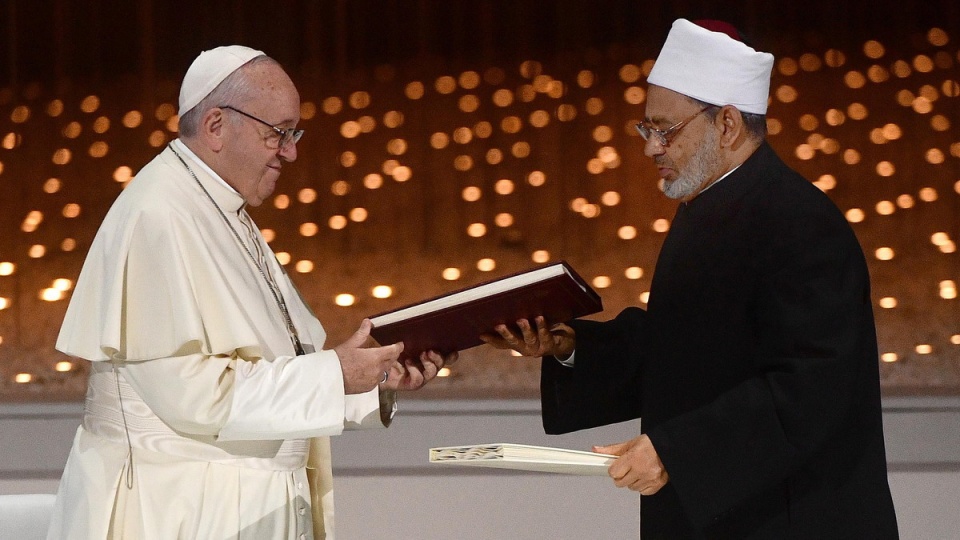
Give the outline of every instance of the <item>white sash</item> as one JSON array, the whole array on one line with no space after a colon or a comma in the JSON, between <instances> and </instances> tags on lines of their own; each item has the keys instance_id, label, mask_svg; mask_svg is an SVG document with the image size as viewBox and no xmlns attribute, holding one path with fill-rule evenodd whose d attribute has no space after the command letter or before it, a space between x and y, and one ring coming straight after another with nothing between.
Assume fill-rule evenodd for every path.
<instances>
[{"instance_id":1,"label":"white sash","mask_svg":"<svg viewBox=\"0 0 960 540\"><path fill-rule=\"evenodd\" d=\"M184 434L176 432L155 415L119 372L113 370L113 366L106 362L94 362L91 369L82 424L84 429L90 433L126 446L125 424L131 446L136 449L142 449L192 461L206 461L254 469L283 471L300 469L306 465L309 439L217 442L215 436ZM118 385L123 409L121 415L121 401L118 397Z\"/></svg>"}]
</instances>

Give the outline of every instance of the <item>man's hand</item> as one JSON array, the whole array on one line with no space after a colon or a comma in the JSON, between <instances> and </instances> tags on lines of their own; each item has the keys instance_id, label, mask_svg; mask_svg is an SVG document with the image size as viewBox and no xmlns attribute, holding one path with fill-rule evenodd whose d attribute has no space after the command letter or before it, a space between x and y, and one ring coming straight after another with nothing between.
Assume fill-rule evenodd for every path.
<instances>
[{"instance_id":1,"label":"man's hand","mask_svg":"<svg viewBox=\"0 0 960 540\"><path fill-rule=\"evenodd\" d=\"M479 336L483 341L499 349L512 349L524 356L538 357L543 356L555 356L559 358L568 358L575 348L575 333L572 328L564 324L556 324L548 329L543 316L539 316L534 319L535 327L526 319L522 319L515 322L522 332L519 336L513 333L507 326L502 324L495 327L495 333L489 333Z\"/></svg>"},{"instance_id":2,"label":"man's hand","mask_svg":"<svg viewBox=\"0 0 960 540\"><path fill-rule=\"evenodd\" d=\"M363 347L368 340L372 324L368 319L364 319L356 332L344 342L333 348L340 360L344 384L345 394L355 394L364 393L377 387L384 379L384 375L389 373L398 364L397 360L403 349L403 342L386 346L374 347Z\"/></svg>"},{"instance_id":3,"label":"man's hand","mask_svg":"<svg viewBox=\"0 0 960 540\"><path fill-rule=\"evenodd\" d=\"M608 469L608 473L618 487L626 487L643 495L652 495L658 492L669 480L669 476L648 436L642 435L636 438L622 443L606 446L593 446L594 452L619 456Z\"/></svg>"},{"instance_id":4,"label":"man's hand","mask_svg":"<svg viewBox=\"0 0 960 540\"><path fill-rule=\"evenodd\" d=\"M444 356L434 351L426 351L421 354L418 360L408 358L402 364L396 361L390 370L388 380L381 384L381 389L394 390L416 390L423 387L426 383L435 378L440 369L455 362L458 358L458 353L454 352Z\"/></svg>"}]
</instances>

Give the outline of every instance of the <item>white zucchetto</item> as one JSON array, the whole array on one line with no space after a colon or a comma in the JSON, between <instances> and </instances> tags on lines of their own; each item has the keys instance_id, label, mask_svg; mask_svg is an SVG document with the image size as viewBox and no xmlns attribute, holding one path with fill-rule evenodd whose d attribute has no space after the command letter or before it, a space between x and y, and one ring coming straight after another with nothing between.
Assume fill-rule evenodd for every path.
<instances>
[{"instance_id":1,"label":"white zucchetto","mask_svg":"<svg viewBox=\"0 0 960 540\"><path fill-rule=\"evenodd\" d=\"M201 52L188 69L182 82L179 99L179 117L188 112L213 91L226 77L251 60L265 54L261 51L238 45L218 47L207 51Z\"/></svg>"},{"instance_id":2,"label":"white zucchetto","mask_svg":"<svg viewBox=\"0 0 960 540\"><path fill-rule=\"evenodd\" d=\"M673 24L660 53L647 79L648 83L663 87L713 105L732 105L744 113L765 114L767 109L771 74L774 58L772 54L757 51L731 36L737 32L725 23L716 23L722 31L713 31L684 19L678 19Z\"/></svg>"}]
</instances>

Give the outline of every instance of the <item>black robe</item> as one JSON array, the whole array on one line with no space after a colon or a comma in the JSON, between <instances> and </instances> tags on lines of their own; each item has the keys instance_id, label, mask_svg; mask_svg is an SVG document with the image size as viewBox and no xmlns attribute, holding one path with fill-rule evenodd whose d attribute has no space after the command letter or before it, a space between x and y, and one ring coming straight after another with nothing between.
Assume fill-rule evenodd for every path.
<instances>
[{"instance_id":1,"label":"black robe","mask_svg":"<svg viewBox=\"0 0 960 540\"><path fill-rule=\"evenodd\" d=\"M822 192L783 163L766 142L740 168L687 203L681 203L658 258L646 311L629 307L609 322L573 321L577 342L573 369L562 366L553 358L543 358L541 389L544 427L548 433L563 433L639 417L669 475L669 483L656 494L641 499L641 531L643 540L695 538L828 538L882 539L898 537L895 513L888 485L881 415L878 355L867 268L860 245L843 215Z\"/></svg>"}]
</instances>

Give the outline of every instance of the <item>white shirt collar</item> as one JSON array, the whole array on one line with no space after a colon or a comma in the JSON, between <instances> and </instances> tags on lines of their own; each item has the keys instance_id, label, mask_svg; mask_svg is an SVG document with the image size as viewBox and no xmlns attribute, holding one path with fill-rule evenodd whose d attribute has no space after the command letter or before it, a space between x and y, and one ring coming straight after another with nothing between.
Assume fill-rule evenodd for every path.
<instances>
[{"instance_id":1,"label":"white shirt collar","mask_svg":"<svg viewBox=\"0 0 960 540\"><path fill-rule=\"evenodd\" d=\"M175 144L179 150L185 154L195 162L208 174L213 178L232 192L241 195L219 175L214 171L178 138L171 142Z\"/></svg>"},{"instance_id":2,"label":"white shirt collar","mask_svg":"<svg viewBox=\"0 0 960 540\"><path fill-rule=\"evenodd\" d=\"M742 163L741 164L728 171L716 180L707 186L696 195L698 196L712 187L731 174L740 167Z\"/></svg>"}]
</instances>

